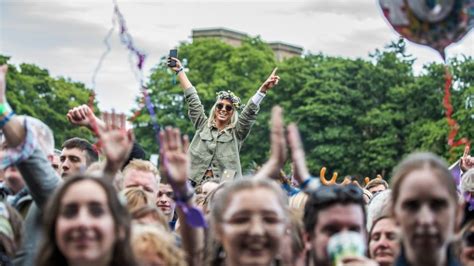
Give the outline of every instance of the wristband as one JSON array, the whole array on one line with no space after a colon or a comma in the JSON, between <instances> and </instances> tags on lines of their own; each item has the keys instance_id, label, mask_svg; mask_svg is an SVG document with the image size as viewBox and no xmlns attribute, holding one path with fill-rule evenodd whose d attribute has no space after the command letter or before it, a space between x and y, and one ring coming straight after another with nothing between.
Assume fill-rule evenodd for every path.
<instances>
[{"instance_id":1,"label":"wristband","mask_svg":"<svg viewBox=\"0 0 474 266\"><path fill-rule=\"evenodd\" d=\"M182 66L176 71L176 75L180 73L180 72L184 70L184 67Z\"/></svg>"},{"instance_id":2,"label":"wristband","mask_svg":"<svg viewBox=\"0 0 474 266\"><path fill-rule=\"evenodd\" d=\"M7 103L2 103L4 104L0 104L0 115L3 115L11 112L12 110L9 104Z\"/></svg>"},{"instance_id":3,"label":"wristband","mask_svg":"<svg viewBox=\"0 0 474 266\"><path fill-rule=\"evenodd\" d=\"M186 187L186 192L184 193L176 193L175 191L173 199L177 202L180 202L185 203L189 201L194 196L195 192L189 182L187 182Z\"/></svg>"},{"instance_id":4,"label":"wristband","mask_svg":"<svg viewBox=\"0 0 474 266\"><path fill-rule=\"evenodd\" d=\"M11 112L2 118L2 120L0 120L0 129L2 128L8 123L15 113L16 112L12 111Z\"/></svg>"}]
</instances>

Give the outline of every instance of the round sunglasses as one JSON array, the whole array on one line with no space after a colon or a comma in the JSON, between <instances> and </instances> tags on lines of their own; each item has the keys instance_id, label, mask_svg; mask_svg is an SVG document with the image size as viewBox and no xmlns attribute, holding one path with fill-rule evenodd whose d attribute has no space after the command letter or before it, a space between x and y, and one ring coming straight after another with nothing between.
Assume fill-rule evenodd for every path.
<instances>
[{"instance_id":1,"label":"round sunglasses","mask_svg":"<svg viewBox=\"0 0 474 266\"><path fill-rule=\"evenodd\" d=\"M229 112L233 110L233 106L231 105L227 105L222 103L218 103L216 106L217 109L220 110L222 110L225 106L225 109L228 113Z\"/></svg>"}]
</instances>

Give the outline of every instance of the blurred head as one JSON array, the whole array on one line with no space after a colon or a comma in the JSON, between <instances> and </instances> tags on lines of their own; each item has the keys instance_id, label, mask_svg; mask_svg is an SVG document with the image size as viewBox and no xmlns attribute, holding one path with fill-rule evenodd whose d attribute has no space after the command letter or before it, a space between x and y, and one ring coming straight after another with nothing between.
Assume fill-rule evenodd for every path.
<instances>
[{"instance_id":1,"label":"blurred head","mask_svg":"<svg viewBox=\"0 0 474 266\"><path fill-rule=\"evenodd\" d=\"M158 208L154 206L147 205L136 209L132 211L131 215L132 217L133 222L141 224L145 224L159 226L163 228L165 230L170 231L168 220L164 215Z\"/></svg>"},{"instance_id":2,"label":"blurred head","mask_svg":"<svg viewBox=\"0 0 474 266\"><path fill-rule=\"evenodd\" d=\"M456 229L460 224L463 213L462 206L459 202L455 183L446 163L434 154L428 153L414 153L403 160L395 169L392 179L392 197L393 203L392 211L397 222L400 226L403 246L410 264L428 264L433 265L445 263L448 247L452 240Z\"/></svg>"},{"instance_id":3,"label":"blurred head","mask_svg":"<svg viewBox=\"0 0 474 266\"><path fill-rule=\"evenodd\" d=\"M161 266L170 265L178 266L183 265L187 265L184 252L176 246L174 235L162 229L162 228L151 225L134 224L132 232L132 245L135 256L140 264L144 266L163 265Z\"/></svg>"},{"instance_id":4,"label":"blurred head","mask_svg":"<svg viewBox=\"0 0 474 266\"><path fill-rule=\"evenodd\" d=\"M0 202L0 251L6 255L11 258L15 257L16 252L20 247L23 235L23 220L20 214L12 207L8 204L4 202Z\"/></svg>"},{"instance_id":5,"label":"blurred head","mask_svg":"<svg viewBox=\"0 0 474 266\"><path fill-rule=\"evenodd\" d=\"M369 234L369 257L375 260L381 266L388 266L393 265L395 259L398 255L400 248L400 234L399 229L395 222L395 220L389 217L385 217L377 220L374 223L372 229Z\"/></svg>"},{"instance_id":6,"label":"blurred head","mask_svg":"<svg viewBox=\"0 0 474 266\"><path fill-rule=\"evenodd\" d=\"M307 194L303 192L300 192L294 195L289 198L289 206L290 208L299 210L301 213L302 215L304 212L304 208L306 203L308 199L308 195Z\"/></svg>"},{"instance_id":7,"label":"blurred head","mask_svg":"<svg viewBox=\"0 0 474 266\"><path fill-rule=\"evenodd\" d=\"M462 265L470 266L474 265L474 220L472 220L466 224L462 230L460 248L460 261Z\"/></svg>"},{"instance_id":8,"label":"blurred head","mask_svg":"<svg viewBox=\"0 0 474 266\"><path fill-rule=\"evenodd\" d=\"M306 243L310 246L310 252L313 258L315 265L330 265L330 260L327 251L328 240L335 234L340 232L349 231L360 233L363 239L366 239L366 218L365 203L362 191L357 185L350 184L344 186L340 185L322 186L316 190L311 192L305 207L303 220L304 222Z\"/></svg>"},{"instance_id":9,"label":"blurred head","mask_svg":"<svg viewBox=\"0 0 474 266\"><path fill-rule=\"evenodd\" d=\"M215 189L219 186L220 180L216 178L211 178L213 179L208 179L203 182L200 186L200 193L204 195L205 196Z\"/></svg>"},{"instance_id":10,"label":"blurred head","mask_svg":"<svg viewBox=\"0 0 474 266\"><path fill-rule=\"evenodd\" d=\"M211 209L211 222L216 239L221 243L226 254L226 263L230 265L270 265L273 259L279 251L282 238L283 238L288 220L286 197L279 186L273 181L267 180L243 179L235 182L223 188L222 192L218 193Z\"/></svg>"},{"instance_id":11,"label":"blurred head","mask_svg":"<svg viewBox=\"0 0 474 266\"><path fill-rule=\"evenodd\" d=\"M461 184L460 183L461 190L464 196L467 192L468 193L473 196L474 196L474 169L470 169L462 175Z\"/></svg>"},{"instance_id":12,"label":"blurred head","mask_svg":"<svg viewBox=\"0 0 474 266\"><path fill-rule=\"evenodd\" d=\"M156 205L162 212L167 218L169 223L173 218L176 206L176 203L174 199L174 193L172 188L170 184L162 183L160 185L159 183L158 193L156 203Z\"/></svg>"},{"instance_id":13,"label":"blurred head","mask_svg":"<svg viewBox=\"0 0 474 266\"><path fill-rule=\"evenodd\" d=\"M120 202L114 188L104 178L93 178L82 175L68 178L51 198L45 209L44 222L44 241L39 252L38 265L58 265L91 264L114 265L135 265L130 243L130 218L125 208Z\"/></svg>"},{"instance_id":14,"label":"blurred head","mask_svg":"<svg viewBox=\"0 0 474 266\"><path fill-rule=\"evenodd\" d=\"M51 164L54 169L57 173L59 175L61 175L61 171L60 167L61 161L60 162L61 151L56 149L54 149L54 155L53 153Z\"/></svg>"},{"instance_id":15,"label":"blurred head","mask_svg":"<svg viewBox=\"0 0 474 266\"><path fill-rule=\"evenodd\" d=\"M133 187L140 188L147 193L155 200L158 192L158 186L160 181L160 177L158 173L158 170L151 162L139 159L134 159L123 169L123 175L122 184L123 188L129 188Z\"/></svg>"},{"instance_id":16,"label":"blurred head","mask_svg":"<svg viewBox=\"0 0 474 266\"><path fill-rule=\"evenodd\" d=\"M285 231L284 237L282 239L280 249L280 254L282 261L282 265L304 265L304 254L305 250L304 235L304 228L302 220L302 210L289 208L289 212L290 220Z\"/></svg>"},{"instance_id":17,"label":"blurred head","mask_svg":"<svg viewBox=\"0 0 474 266\"><path fill-rule=\"evenodd\" d=\"M79 138L72 138L67 140L63 143L60 158L60 163L61 174L62 178L74 175L86 170L87 167L92 163L98 160L98 155L93 147L87 140Z\"/></svg>"},{"instance_id":18,"label":"blurred head","mask_svg":"<svg viewBox=\"0 0 474 266\"><path fill-rule=\"evenodd\" d=\"M380 178L374 178L376 179L372 179L365 187L365 189L366 189L372 193L374 195L387 189L388 189L388 183L384 180Z\"/></svg>"},{"instance_id":19,"label":"blurred head","mask_svg":"<svg viewBox=\"0 0 474 266\"><path fill-rule=\"evenodd\" d=\"M144 206L149 205L153 206L155 202L151 196L140 188L136 187L131 187L125 189L121 191L121 194L126 198L127 204L126 209L131 213L136 209L140 208Z\"/></svg>"},{"instance_id":20,"label":"blurred head","mask_svg":"<svg viewBox=\"0 0 474 266\"><path fill-rule=\"evenodd\" d=\"M5 181L5 185L10 189L13 194L16 194L25 187L25 183L21 174L16 166L10 166L5 169L4 173Z\"/></svg>"}]
</instances>

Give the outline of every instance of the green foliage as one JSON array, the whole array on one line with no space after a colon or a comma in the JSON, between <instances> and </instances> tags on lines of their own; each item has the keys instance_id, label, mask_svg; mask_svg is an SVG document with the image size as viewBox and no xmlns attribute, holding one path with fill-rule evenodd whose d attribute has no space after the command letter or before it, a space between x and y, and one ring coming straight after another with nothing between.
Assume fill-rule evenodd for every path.
<instances>
[{"instance_id":1,"label":"green foliage","mask_svg":"<svg viewBox=\"0 0 474 266\"><path fill-rule=\"evenodd\" d=\"M310 171L316 176L322 166L327 167L329 173L337 171L341 177L348 175L359 177L382 175L389 179L392 168L408 153L418 150L431 151L442 156L452 162L462 154L463 147L452 149L447 145L448 127L443 106L445 66L433 63L425 65L421 73L415 75L413 69L414 57L406 53L406 44L402 39L391 43L382 50L376 49L368 60L333 57L320 54L308 54L303 57L296 57L276 63L272 49L259 38L248 38L241 46L233 47L217 39L205 39L180 44L179 51L181 61L186 62L187 75L196 88L207 112L215 101L216 91L231 90L245 102L251 97L275 67L279 68L277 73L281 78L279 85L272 89L263 101L258 118L241 151L243 173L265 162L269 152L269 132L270 108L277 103L285 109L285 120L297 122L302 135ZM55 132L58 143L71 136L92 137L86 130L71 127L66 121L65 114L69 108L87 102L89 91L84 85L61 78L57 79L51 78L47 70L28 64L21 64L18 69L11 65L8 77L8 99L19 113L35 116L47 122ZM164 56L153 69L147 86L160 126L176 126L192 138L194 130L188 118L182 90L178 85L173 83L174 75L166 66ZM474 133L471 129L474 125L474 61L472 57L464 56L451 59L448 65L453 76L452 103L454 109L453 118L458 121L460 128L457 138L464 137L474 140ZM148 153L157 153L158 146L148 112L142 103L140 113L133 122L136 138ZM8 62L9 57L0 55L0 62Z\"/></svg>"},{"instance_id":2,"label":"green foliage","mask_svg":"<svg viewBox=\"0 0 474 266\"><path fill-rule=\"evenodd\" d=\"M56 147L60 147L64 140L75 136L93 140L89 131L83 128L78 128L70 125L66 118L67 111L71 108L88 102L90 91L83 84L60 78L52 78L47 70L31 64L20 64L19 68L13 65L9 64L9 69L7 77L7 99L14 110L19 114L33 116L45 122L54 131ZM0 63L8 63L9 57L0 55Z\"/></svg>"}]
</instances>

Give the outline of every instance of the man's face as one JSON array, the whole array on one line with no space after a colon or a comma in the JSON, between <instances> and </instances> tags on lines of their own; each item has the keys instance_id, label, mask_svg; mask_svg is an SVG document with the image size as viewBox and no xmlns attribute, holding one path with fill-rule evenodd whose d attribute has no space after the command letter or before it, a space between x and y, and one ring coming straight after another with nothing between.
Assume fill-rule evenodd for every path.
<instances>
[{"instance_id":1,"label":"man's face","mask_svg":"<svg viewBox=\"0 0 474 266\"><path fill-rule=\"evenodd\" d=\"M157 180L153 172L134 169L132 168L127 170L124 174L123 183L123 187L126 188L136 187L141 189L150 196L150 198L154 201L156 200L156 196L158 192L158 187Z\"/></svg>"},{"instance_id":2,"label":"man's face","mask_svg":"<svg viewBox=\"0 0 474 266\"><path fill-rule=\"evenodd\" d=\"M60 164L61 176L64 178L75 174L79 172L87 167L86 152L77 148L68 149L64 148L61 153L60 158Z\"/></svg>"},{"instance_id":3,"label":"man's face","mask_svg":"<svg viewBox=\"0 0 474 266\"><path fill-rule=\"evenodd\" d=\"M374 187L372 187L368 190L374 195L387 189L385 187L383 184L381 184Z\"/></svg>"},{"instance_id":4,"label":"man's face","mask_svg":"<svg viewBox=\"0 0 474 266\"><path fill-rule=\"evenodd\" d=\"M57 173L59 175L61 175L61 171L60 164L61 166L60 156L55 154L55 155L52 156L51 164L54 169Z\"/></svg>"},{"instance_id":5,"label":"man's face","mask_svg":"<svg viewBox=\"0 0 474 266\"><path fill-rule=\"evenodd\" d=\"M15 194L19 192L20 190L24 188L25 184L22 176L18 169L14 166L10 166L5 169L5 185Z\"/></svg>"},{"instance_id":6,"label":"man's face","mask_svg":"<svg viewBox=\"0 0 474 266\"><path fill-rule=\"evenodd\" d=\"M167 217L169 222L170 221L171 221L173 217L174 212L176 205L175 201L173 199L173 191L170 185L168 184L160 184L157 198L156 205Z\"/></svg>"},{"instance_id":7,"label":"man's face","mask_svg":"<svg viewBox=\"0 0 474 266\"><path fill-rule=\"evenodd\" d=\"M366 236L363 211L360 205L354 204L334 204L318 213L317 220L313 233L309 238L314 259L315 265L319 265L323 266L330 265L330 260L327 251L328 242L331 236L342 231L351 231L361 233L365 241Z\"/></svg>"}]
</instances>

